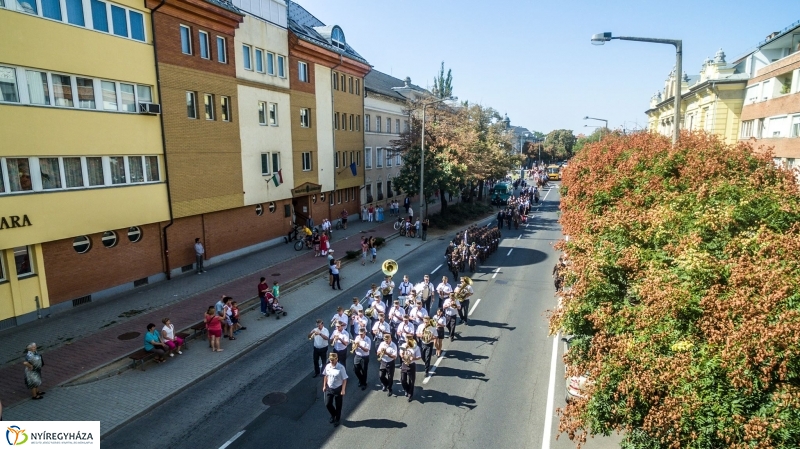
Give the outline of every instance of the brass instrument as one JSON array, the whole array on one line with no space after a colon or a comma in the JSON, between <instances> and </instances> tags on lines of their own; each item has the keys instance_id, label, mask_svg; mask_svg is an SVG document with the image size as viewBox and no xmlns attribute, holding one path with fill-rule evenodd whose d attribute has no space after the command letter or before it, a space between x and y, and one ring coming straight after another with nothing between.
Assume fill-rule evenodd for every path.
<instances>
[{"instance_id":1,"label":"brass instrument","mask_svg":"<svg viewBox=\"0 0 800 449\"><path fill-rule=\"evenodd\" d=\"M457 292L454 293L455 298L459 303L462 302L466 299L468 292L464 287L466 285L470 286L474 283L470 278L465 276L463 282L457 288Z\"/></svg>"},{"instance_id":2,"label":"brass instrument","mask_svg":"<svg viewBox=\"0 0 800 449\"><path fill-rule=\"evenodd\" d=\"M355 352L359 346L360 341L360 337L357 337L357 338L353 340L352 345L351 353L355 353Z\"/></svg>"},{"instance_id":3,"label":"brass instrument","mask_svg":"<svg viewBox=\"0 0 800 449\"><path fill-rule=\"evenodd\" d=\"M410 338L407 342L407 349L402 351L401 357L404 364L408 365L410 366L413 362L414 350L416 347L416 341Z\"/></svg>"},{"instance_id":4,"label":"brass instrument","mask_svg":"<svg viewBox=\"0 0 800 449\"><path fill-rule=\"evenodd\" d=\"M349 317L351 317L353 312L352 309L348 309L347 311L344 311L344 314Z\"/></svg>"},{"instance_id":5,"label":"brass instrument","mask_svg":"<svg viewBox=\"0 0 800 449\"><path fill-rule=\"evenodd\" d=\"M433 333L432 328L436 326L436 323L434 319L427 319L426 322L426 326L423 331L421 339L423 344L429 344L434 341L435 337Z\"/></svg>"},{"instance_id":6,"label":"brass instrument","mask_svg":"<svg viewBox=\"0 0 800 449\"><path fill-rule=\"evenodd\" d=\"M377 354L378 359L381 359L385 354L388 347L384 347L386 348L380 349L378 350L376 356Z\"/></svg>"},{"instance_id":7,"label":"brass instrument","mask_svg":"<svg viewBox=\"0 0 800 449\"><path fill-rule=\"evenodd\" d=\"M382 272L387 276L392 276L397 273L399 266L397 262L391 259L388 259L383 262L381 266L382 268Z\"/></svg>"},{"instance_id":8,"label":"brass instrument","mask_svg":"<svg viewBox=\"0 0 800 449\"><path fill-rule=\"evenodd\" d=\"M330 346L334 346L337 341L339 340L340 334L338 334L333 338L331 340Z\"/></svg>"},{"instance_id":9,"label":"brass instrument","mask_svg":"<svg viewBox=\"0 0 800 449\"><path fill-rule=\"evenodd\" d=\"M381 294L384 296L390 295L392 291L392 288L388 286L382 289L381 290Z\"/></svg>"},{"instance_id":10,"label":"brass instrument","mask_svg":"<svg viewBox=\"0 0 800 449\"><path fill-rule=\"evenodd\" d=\"M373 307L369 307L364 311L364 315L368 318L372 319L375 313L375 311Z\"/></svg>"},{"instance_id":11,"label":"brass instrument","mask_svg":"<svg viewBox=\"0 0 800 449\"><path fill-rule=\"evenodd\" d=\"M315 329L309 334L308 339L309 341L313 339L314 337L320 333L318 329Z\"/></svg>"}]
</instances>

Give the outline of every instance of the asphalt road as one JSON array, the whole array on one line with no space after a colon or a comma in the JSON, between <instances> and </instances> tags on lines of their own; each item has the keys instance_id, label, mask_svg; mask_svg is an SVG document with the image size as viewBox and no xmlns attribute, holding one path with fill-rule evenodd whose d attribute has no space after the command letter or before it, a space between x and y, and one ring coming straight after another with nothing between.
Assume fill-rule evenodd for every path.
<instances>
[{"instance_id":1,"label":"asphalt road","mask_svg":"<svg viewBox=\"0 0 800 449\"><path fill-rule=\"evenodd\" d=\"M423 369L419 369L413 403L402 396L389 397L380 391L377 362L372 358L369 369L369 388L362 392L352 371L352 358L348 359L349 386L346 393L342 423L335 429L328 421L329 416L324 406L320 378L312 379L311 345L306 337L318 316L328 322L338 305L347 306L353 296L363 297L370 282L382 280L379 271L372 280L347 290L310 316L302 318L253 351L195 385L103 440L104 447L243 448L283 447L375 447L388 448L422 444L439 448L486 447L521 447L566 448L575 447L563 434L557 442L558 418L554 409L564 405L564 369L558 344L555 367L552 363L555 337L548 337L546 311L556 304L550 271L558 256L551 246L562 236L557 221L558 189L551 189L539 211L535 207L532 220L519 230L504 230L501 246L473 276L475 293L471 305L470 326L458 325L459 339L444 342L444 353L433 373L426 380ZM415 282L430 272L436 284L447 271L442 258L447 241L434 241L399 260L398 280L406 273ZM618 437L590 440L587 449L618 447ZM262 401L270 393L286 394L282 403L267 407ZM395 376L395 391L401 391L399 368Z\"/></svg>"}]
</instances>

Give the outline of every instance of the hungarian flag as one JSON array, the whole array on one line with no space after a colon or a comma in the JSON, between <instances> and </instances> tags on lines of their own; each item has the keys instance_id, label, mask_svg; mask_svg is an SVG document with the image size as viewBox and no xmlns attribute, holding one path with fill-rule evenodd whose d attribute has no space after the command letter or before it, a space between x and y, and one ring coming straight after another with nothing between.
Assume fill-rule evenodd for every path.
<instances>
[{"instance_id":1,"label":"hungarian flag","mask_svg":"<svg viewBox=\"0 0 800 449\"><path fill-rule=\"evenodd\" d=\"M276 187L283 183L282 172L282 170L279 170L273 175L272 180L273 182Z\"/></svg>"},{"instance_id":2,"label":"hungarian flag","mask_svg":"<svg viewBox=\"0 0 800 449\"><path fill-rule=\"evenodd\" d=\"M354 162L353 161L350 165L351 173L352 171L353 176L357 176L357 172L356 163Z\"/></svg>"}]
</instances>

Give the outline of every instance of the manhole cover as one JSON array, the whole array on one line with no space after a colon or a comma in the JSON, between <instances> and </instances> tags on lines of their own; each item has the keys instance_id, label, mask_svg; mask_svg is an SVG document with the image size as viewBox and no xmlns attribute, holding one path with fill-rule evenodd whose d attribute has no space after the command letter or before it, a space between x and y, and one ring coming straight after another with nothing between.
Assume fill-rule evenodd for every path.
<instances>
[{"instance_id":1,"label":"manhole cover","mask_svg":"<svg viewBox=\"0 0 800 449\"><path fill-rule=\"evenodd\" d=\"M508 281L504 280L496 280L495 283L498 284L508 284Z\"/></svg>"},{"instance_id":2,"label":"manhole cover","mask_svg":"<svg viewBox=\"0 0 800 449\"><path fill-rule=\"evenodd\" d=\"M275 277L282 275L279 273L273 273L272 276Z\"/></svg>"},{"instance_id":3,"label":"manhole cover","mask_svg":"<svg viewBox=\"0 0 800 449\"><path fill-rule=\"evenodd\" d=\"M272 406L278 405L284 403L287 399L287 395L283 393L278 392L274 392L266 395L262 400L263 405Z\"/></svg>"},{"instance_id":4,"label":"manhole cover","mask_svg":"<svg viewBox=\"0 0 800 449\"><path fill-rule=\"evenodd\" d=\"M122 334L117 337L120 340L131 340L136 338L140 336L140 332L128 332Z\"/></svg>"}]
</instances>

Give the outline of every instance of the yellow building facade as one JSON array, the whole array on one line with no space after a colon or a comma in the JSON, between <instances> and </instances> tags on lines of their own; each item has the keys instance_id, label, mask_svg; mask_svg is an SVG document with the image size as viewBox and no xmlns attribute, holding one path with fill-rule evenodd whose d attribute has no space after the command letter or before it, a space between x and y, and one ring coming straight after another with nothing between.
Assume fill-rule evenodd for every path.
<instances>
[{"instance_id":1,"label":"yellow building facade","mask_svg":"<svg viewBox=\"0 0 800 449\"><path fill-rule=\"evenodd\" d=\"M91 282L93 276L103 276L118 284L128 281L123 273L92 272L109 258L125 257L117 242L123 239L136 243L142 239L141 226L169 220L156 77L149 11L138 1L69 0L64 2L45 0L5 0L0 3L0 28L8 39L0 48L0 231L0 329L35 319L48 313L51 307L70 308L69 291L77 283ZM73 252L62 257L58 251ZM52 302L53 291L60 299Z\"/></svg>"},{"instance_id":2,"label":"yellow building facade","mask_svg":"<svg viewBox=\"0 0 800 449\"><path fill-rule=\"evenodd\" d=\"M681 81L681 129L696 131L702 130L720 137L727 143L735 143L738 139L738 133L747 82L749 76L743 72L744 67L740 60L731 64L726 63L724 53L720 49L713 60L708 58L701 68L699 75L693 76L683 75ZM648 130L670 136L672 135L674 127L674 82L676 74L673 70L667 78L663 92L659 92L651 98L650 107L646 112L648 116Z\"/></svg>"}]
</instances>

